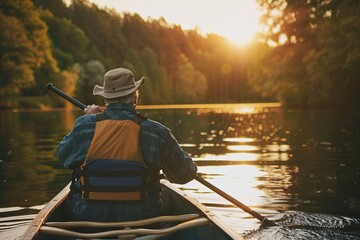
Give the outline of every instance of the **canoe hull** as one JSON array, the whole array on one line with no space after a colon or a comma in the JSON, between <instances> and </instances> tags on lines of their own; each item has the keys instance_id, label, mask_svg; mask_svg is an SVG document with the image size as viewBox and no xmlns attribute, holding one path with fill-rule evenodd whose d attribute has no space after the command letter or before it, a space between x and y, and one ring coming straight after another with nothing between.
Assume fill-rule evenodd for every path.
<instances>
[{"instance_id":1,"label":"canoe hull","mask_svg":"<svg viewBox=\"0 0 360 240\"><path fill-rule=\"evenodd\" d=\"M194 213L198 214L202 217L207 219L210 223L203 226L191 227L171 234L161 239L184 239L188 240L195 239L214 239L218 240L227 239L242 239L242 237L222 222L208 209L198 201L185 193L178 188L167 181L163 180L161 184L163 188L167 188L168 192L174 201L172 205L173 207L173 215L194 214ZM63 236L58 237L51 235L42 234L41 228L45 222L61 222L72 221L66 211L65 201L69 192L69 185L68 185L42 209L29 226L22 239L28 240L37 239L76 239L71 237L67 238Z\"/></svg>"}]
</instances>

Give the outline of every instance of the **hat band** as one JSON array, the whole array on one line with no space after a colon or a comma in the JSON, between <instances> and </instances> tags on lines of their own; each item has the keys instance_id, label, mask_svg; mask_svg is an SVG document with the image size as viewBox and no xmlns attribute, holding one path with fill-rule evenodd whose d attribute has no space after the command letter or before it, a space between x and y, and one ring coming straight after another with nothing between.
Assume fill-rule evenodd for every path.
<instances>
[{"instance_id":1,"label":"hat band","mask_svg":"<svg viewBox=\"0 0 360 240\"><path fill-rule=\"evenodd\" d=\"M110 93L117 92L124 90L127 90L135 87L135 84L127 86L124 87L116 88L108 88L104 89L105 94L106 93Z\"/></svg>"}]
</instances>

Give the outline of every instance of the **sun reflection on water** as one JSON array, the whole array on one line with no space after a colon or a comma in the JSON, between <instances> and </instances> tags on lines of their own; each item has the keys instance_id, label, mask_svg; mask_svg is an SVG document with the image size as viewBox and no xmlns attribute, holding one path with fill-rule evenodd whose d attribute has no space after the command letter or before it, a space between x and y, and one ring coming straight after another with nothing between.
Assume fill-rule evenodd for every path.
<instances>
[{"instance_id":1,"label":"sun reflection on water","mask_svg":"<svg viewBox=\"0 0 360 240\"><path fill-rule=\"evenodd\" d=\"M281 144L279 145L275 144L271 144L273 145L268 145L267 144L266 149L273 152L286 152L290 150L290 146L286 144Z\"/></svg>"},{"instance_id":2,"label":"sun reflection on water","mask_svg":"<svg viewBox=\"0 0 360 240\"><path fill-rule=\"evenodd\" d=\"M216 155L210 154L204 154L197 158L194 158L195 161L231 161L235 162L248 161L254 161L258 160L258 154L245 152L238 152L236 153L228 153Z\"/></svg>"},{"instance_id":3,"label":"sun reflection on water","mask_svg":"<svg viewBox=\"0 0 360 240\"><path fill-rule=\"evenodd\" d=\"M231 151L255 151L259 150L259 147L250 145L228 145L226 148Z\"/></svg>"},{"instance_id":4,"label":"sun reflection on water","mask_svg":"<svg viewBox=\"0 0 360 240\"><path fill-rule=\"evenodd\" d=\"M223 141L226 142L230 142L245 143L255 142L256 140L254 138L242 137L239 137L235 138L224 138Z\"/></svg>"},{"instance_id":5,"label":"sun reflection on water","mask_svg":"<svg viewBox=\"0 0 360 240\"><path fill-rule=\"evenodd\" d=\"M256 206L256 207L267 204L270 200L266 197L266 192L258 188L259 183L258 179L266 175L267 173L260 170L259 166L247 165L236 165L231 167L225 166L203 166L199 167L198 171L202 175L204 179L245 204L250 207ZM192 181L181 187L193 189L192 194L196 195L196 197L206 204L213 205L220 204L224 205L224 199L199 183L195 181ZM232 206L232 204L226 201L228 207Z\"/></svg>"}]
</instances>

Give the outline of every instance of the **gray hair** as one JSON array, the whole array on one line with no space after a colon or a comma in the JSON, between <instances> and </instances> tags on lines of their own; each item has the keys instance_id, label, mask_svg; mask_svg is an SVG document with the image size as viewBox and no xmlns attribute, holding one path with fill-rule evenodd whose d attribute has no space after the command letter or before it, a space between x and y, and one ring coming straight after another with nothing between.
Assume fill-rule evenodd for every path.
<instances>
[{"instance_id":1,"label":"gray hair","mask_svg":"<svg viewBox=\"0 0 360 240\"><path fill-rule=\"evenodd\" d=\"M131 105L136 105L139 95L139 91L136 91L126 96L122 97L109 99L105 99L105 103L107 104L116 103L123 103Z\"/></svg>"}]
</instances>

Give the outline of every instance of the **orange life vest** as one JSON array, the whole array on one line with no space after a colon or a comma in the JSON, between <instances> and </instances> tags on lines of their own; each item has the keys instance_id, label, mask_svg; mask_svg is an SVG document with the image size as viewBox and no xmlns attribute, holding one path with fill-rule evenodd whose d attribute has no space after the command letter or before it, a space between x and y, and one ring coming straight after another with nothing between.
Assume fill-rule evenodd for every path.
<instances>
[{"instance_id":1,"label":"orange life vest","mask_svg":"<svg viewBox=\"0 0 360 240\"><path fill-rule=\"evenodd\" d=\"M154 180L158 186L159 182L156 175L149 171L143 159L140 146L140 135L141 125L144 119L138 116L130 120L115 120L109 119L104 112L98 119L101 119L96 123L94 135L84 162L81 166L80 171L80 181L82 192L82 198L92 200L119 201L134 201L146 199L150 191L158 193L158 189L154 189Z\"/></svg>"}]
</instances>

